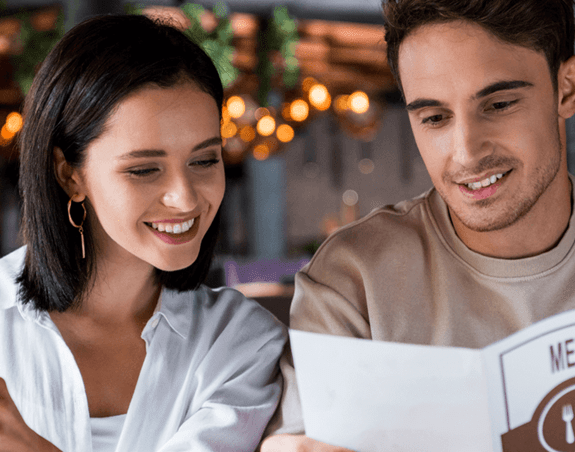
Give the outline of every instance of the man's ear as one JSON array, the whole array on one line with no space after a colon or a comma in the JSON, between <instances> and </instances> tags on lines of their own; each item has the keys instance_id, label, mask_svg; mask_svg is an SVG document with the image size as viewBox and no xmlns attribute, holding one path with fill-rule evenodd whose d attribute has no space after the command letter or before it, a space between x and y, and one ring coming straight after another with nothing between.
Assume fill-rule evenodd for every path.
<instances>
[{"instance_id":1,"label":"man's ear","mask_svg":"<svg viewBox=\"0 0 575 452\"><path fill-rule=\"evenodd\" d=\"M75 169L67 162L61 148L55 147L53 152L54 170L56 178L59 184L68 195L68 196L72 197L74 202L80 202L84 200L86 196L83 190L83 184L79 172Z\"/></svg>"},{"instance_id":2,"label":"man's ear","mask_svg":"<svg viewBox=\"0 0 575 452\"><path fill-rule=\"evenodd\" d=\"M570 118L571 116L575 115L575 56L572 56L571 58L561 64L558 75L558 93L559 97L558 110L559 115L564 119Z\"/></svg>"}]
</instances>

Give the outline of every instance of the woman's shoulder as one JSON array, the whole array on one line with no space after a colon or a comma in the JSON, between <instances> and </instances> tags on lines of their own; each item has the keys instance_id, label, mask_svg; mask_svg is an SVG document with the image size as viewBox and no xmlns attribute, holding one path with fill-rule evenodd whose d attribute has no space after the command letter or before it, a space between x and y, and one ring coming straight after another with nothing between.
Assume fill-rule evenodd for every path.
<instances>
[{"instance_id":1,"label":"woman's shoulder","mask_svg":"<svg viewBox=\"0 0 575 452\"><path fill-rule=\"evenodd\" d=\"M258 303L258 302L246 297L242 293L235 289L228 287L210 288L206 286L201 286L198 295L205 300L207 306L212 306L220 312L225 312L244 319L250 324L267 324L274 327L283 326L283 323L278 320L273 314Z\"/></svg>"},{"instance_id":2,"label":"woman's shoulder","mask_svg":"<svg viewBox=\"0 0 575 452\"><path fill-rule=\"evenodd\" d=\"M0 309L6 309L16 305L18 290L16 279L23 267L26 253L26 247L23 246L0 259Z\"/></svg>"},{"instance_id":3,"label":"woman's shoulder","mask_svg":"<svg viewBox=\"0 0 575 452\"><path fill-rule=\"evenodd\" d=\"M208 324L217 329L235 330L244 332L249 331L255 334L261 334L279 337L287 337L287 330L284 324L280 321L269 311L253 300L245 297L241 292L229 287L210 288L202 284L197 290L177 293L171 291L162 295L162 306L166 300L165 294L175 302L174 298L178 299L177 303L180 307L188 306L191 311L189 319L197 327L209 327Z\"/></svg>"}]
</instances>

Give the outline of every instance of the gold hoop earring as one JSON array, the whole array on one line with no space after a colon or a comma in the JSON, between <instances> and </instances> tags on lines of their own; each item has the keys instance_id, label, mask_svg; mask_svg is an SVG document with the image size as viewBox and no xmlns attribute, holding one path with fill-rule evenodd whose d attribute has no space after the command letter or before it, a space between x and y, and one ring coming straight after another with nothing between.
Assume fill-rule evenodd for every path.
<instances>
[{"instance_id":1,"label":"gold hoop earring","mask_svg":"<svg viewBox=\"0 0 575 452\"><path fill-rule=\"evenodd\" d=\"M83 230L83 225L87 214L85 206L83 201L80 203L84 211L82 221L80 225L75 224L75 223L72 218L71 213L72 198L71 197L68 203L68 215L70 223L77 229L78 227L81 238L82 254L82 258L85 259L85 248Z\"/></svg>"}]
</instances>

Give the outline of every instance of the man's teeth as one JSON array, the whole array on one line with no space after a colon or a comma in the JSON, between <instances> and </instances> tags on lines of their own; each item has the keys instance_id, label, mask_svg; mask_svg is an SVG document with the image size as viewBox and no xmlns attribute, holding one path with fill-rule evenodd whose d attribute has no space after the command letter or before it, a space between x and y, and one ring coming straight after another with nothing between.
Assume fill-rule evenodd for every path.
<instances>
[{"instance_id":1,"label":"man's teeth","mask_svg":"<svg viewBox=\"0 0 575 452\"><path fill-rule=\"evenodd\" d=\"M179 234L187 231L191 228L194 223L194 219L181 223L152 223L152 227L157 230L161 232L166 232L174 234Z\"/></svg>"},{"instance_id":2,"label":"man's teeth","mask_svg":"<svg viewBox=\"0 0 575 452\"><path fill-rule=\"evenodd\" d=\"M497 174L478 182L470 183L466 184L467 187L471 190L476 190L478 189L487 187L493 184L503 177L506 173L500 173L502 174Z\"/></svg>"}]
</instances>

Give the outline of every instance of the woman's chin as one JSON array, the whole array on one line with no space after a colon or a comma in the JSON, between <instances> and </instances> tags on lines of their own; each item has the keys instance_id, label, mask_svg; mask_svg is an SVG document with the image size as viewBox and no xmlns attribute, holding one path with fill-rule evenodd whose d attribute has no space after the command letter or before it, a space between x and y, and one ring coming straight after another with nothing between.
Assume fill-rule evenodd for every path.
<instances>
[{"instance_id":1,"label":"woman's chin","mask_svg":"<svg viewBox=\"0 0 575 452\"><path fill-rule=\"evenodd\" d=\"M191 266L194 262L195 261L186 261L188 262L168 263L161 263L158 265L154 265L155 268L162 271L167 272L173 272L185 269Z\"/></svg>"}]
</instances>

